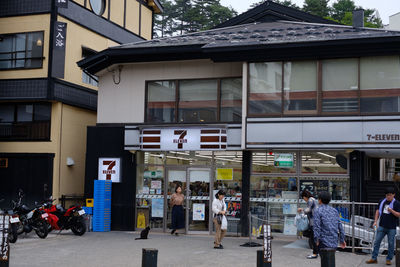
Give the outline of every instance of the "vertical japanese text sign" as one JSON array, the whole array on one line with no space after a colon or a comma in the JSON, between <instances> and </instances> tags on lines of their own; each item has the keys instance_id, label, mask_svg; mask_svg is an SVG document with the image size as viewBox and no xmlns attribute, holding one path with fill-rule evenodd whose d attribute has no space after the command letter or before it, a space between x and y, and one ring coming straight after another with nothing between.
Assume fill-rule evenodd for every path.
<instances>
[{"instance_id":1,"label":"vertical japanese text sign","mask_svg":"<svg viewBox=\"0 0 400 267\"><path fill-rule=\"evenodd\" d=\"M60 8L68 8L68 0L55 0L55 5Z\"/></svg>"},{"instance_id":2,"label":"vertical japanese text sign","mask_svg":"<svg viewBox=\"0 0 400 267\"><path fill-rule=\"evenodd\" d=\"M53 48L52 77L60 78L64 78L65 58L66 38L67 28L67 24L65 23L56 21L54 25L55 26L53 40Z\"/></svg>"},{"instance_id":3,"label":"vertical japanese text sign","mask_svg":"<svg viewBox=\"0 0 400 267\"><path fill-rule=\"evenodd\" d=\"M268 263L272 263L272 256L271 237L271 225L267 224L269 225L263 225L263 232L264 240L263 244L264 256L264 262Z\"/></svg>"},{"instance_id":4,"label":"vertical japanese text sign","mask_svg":"<svg viewBox=\"0 0 400 267\"><path fill-rule=\"evenodd\" d=\"M8 236L9 220L9 216L7 215L0 215L0 262L3 261L9 262L9 247Z\"/></svg>"}]
</instances>

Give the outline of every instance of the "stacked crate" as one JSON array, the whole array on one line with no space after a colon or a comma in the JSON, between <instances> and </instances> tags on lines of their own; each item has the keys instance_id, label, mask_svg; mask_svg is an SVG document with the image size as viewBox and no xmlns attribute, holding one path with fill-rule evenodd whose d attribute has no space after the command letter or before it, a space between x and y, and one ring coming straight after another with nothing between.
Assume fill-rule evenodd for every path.
<instances>
[{"instance_id":1,"label":"stacked crate","mask_svg":"<svg viewBox=\"0 0 400 267\"><path fill-rule=\"evenodd\" d=\"M93 231L98 232L103 232L110 231L111 227L111 192L112 182L107 180L94 180L94 196L93 219Z\"/></svg>"}]
</instances>

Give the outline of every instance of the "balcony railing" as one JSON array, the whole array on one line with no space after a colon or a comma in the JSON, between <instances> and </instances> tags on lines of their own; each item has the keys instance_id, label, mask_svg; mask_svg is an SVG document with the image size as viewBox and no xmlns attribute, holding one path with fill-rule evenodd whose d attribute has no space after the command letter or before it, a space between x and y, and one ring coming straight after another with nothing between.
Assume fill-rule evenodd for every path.
<instances>
[{"instance_id":1,"label":"balcony railing","mask_svg":"<svg viewBox=\"0 0 400 267\"><path fill-rule=\"evenodd\" d=\"M29 122L7 123L0 123L0 141L42 141L50 140L50 122L48 121L46 122Z\"/></svg>"}]
</instances>

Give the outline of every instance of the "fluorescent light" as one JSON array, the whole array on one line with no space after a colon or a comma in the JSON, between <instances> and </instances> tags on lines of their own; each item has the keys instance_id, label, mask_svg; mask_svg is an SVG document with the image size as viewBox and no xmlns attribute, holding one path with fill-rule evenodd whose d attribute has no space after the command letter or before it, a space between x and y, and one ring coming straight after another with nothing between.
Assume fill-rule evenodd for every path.
<instances>
[{"instance_id":1,"label":"fluorescent light","mask_svg":"<svg viewBox=\"0 0 400 267\"><path fill-rule=\"evenodd\" d=\"M330 155L325 153L319 152L317 152L317 154L325 156L331 158L336 159L336 157Z\"/></svg>"}]
</instances>

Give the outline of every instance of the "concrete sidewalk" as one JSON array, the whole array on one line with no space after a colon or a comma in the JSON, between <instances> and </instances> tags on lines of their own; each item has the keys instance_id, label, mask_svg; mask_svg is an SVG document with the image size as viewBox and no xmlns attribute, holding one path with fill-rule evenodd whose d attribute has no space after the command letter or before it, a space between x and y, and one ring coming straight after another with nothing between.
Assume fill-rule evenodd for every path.
<instances>
[{"instance_id":1,"label":"concrete sidewalk","mask_svg":"<svg viewBox=\"0 0 400 267\"><path fill-rule=\"evenodd\" d=\"M81 237L76 236L69 232L64 232L60 234L51 233L46 239L42 240L32 233L25 238L19 238L16 244L11 244L11 250L10 266L24 267L55 266L60 267L64 266L83 267L93 266L97 267L104 266L141 266L142 248L158 248L158 266L182 267L191 266L202 266L206 267L225 266L234 267L256 266L256 251L262 247L253 248L239 246L249 240L245 238L227 237L223 240L224 250L213 249L213 236L203 235L189 235L171 236L170 234L156 233L151 232L148 240L133 240L140 234L132 232L120 232L114 231L105 233L90 232ZM320 259L309 260L304 257L311 252L307 247L306 240L298 240L294 237L289 237L281 235L275 235L272 242L273 250L273 267L303 266L311 267L320 265ZM363 264L370 255L357 255L345 252L336 252L336 266L371 266ZM384 266L385 258L379 257L379 264L374 266Z\"/></svg>"}]
</instances>

